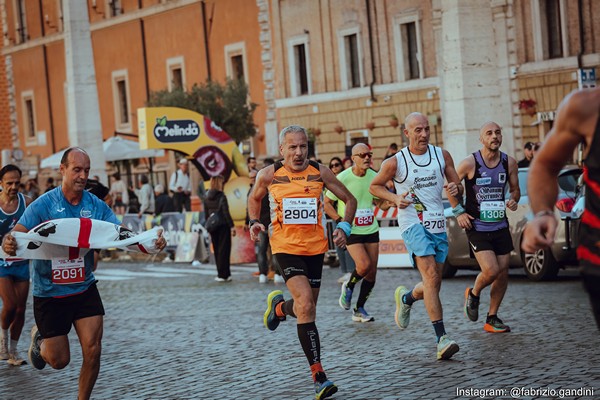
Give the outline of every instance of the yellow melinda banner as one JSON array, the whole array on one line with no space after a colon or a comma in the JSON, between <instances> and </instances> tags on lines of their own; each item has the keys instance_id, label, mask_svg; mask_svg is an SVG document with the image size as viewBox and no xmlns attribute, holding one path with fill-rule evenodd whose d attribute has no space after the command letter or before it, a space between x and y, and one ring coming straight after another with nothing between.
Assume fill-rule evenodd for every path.
<instances>
[{"instance_id":1,"label":"yellow melinda banner","mask_svg":"<svg viewBox=\"0 0 600 400\"><path fill-rule=\"evenodd\" d=\"M228 134L208 118L196 112L184 109L172 107L138 108L138 126L140 149L165 149L176 150L193 157L192 160L199 169L205 181L213 176L222 175L227 181L233 171L239 176L249 176L245 160L234 142Z\"/></svg>"}]
</instances>

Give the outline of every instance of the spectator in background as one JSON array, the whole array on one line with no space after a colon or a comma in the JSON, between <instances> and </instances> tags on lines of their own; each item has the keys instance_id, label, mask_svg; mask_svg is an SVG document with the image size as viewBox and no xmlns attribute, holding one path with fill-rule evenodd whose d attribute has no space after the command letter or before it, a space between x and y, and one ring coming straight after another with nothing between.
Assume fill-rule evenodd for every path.
<instances>
[{"instance_id":1,"label":"spectator in background","mask_svg":"<svg viewBox=\"0 0 600 400\"><path fill-rule=\"evenodd\" d=\"M528 168L533 158L534 152L534 143L528 141L528 142L525 143L524 148L524 158L517 163L518 168Z\"/></svg>"},{"instance_id":2,"label":"spectator in background","mask_svg":"<svg viewBox=\"0 0 600 400\"><path fill-rule=\"evenodd\" d=\"M148 214L152 215L155 211L155 198L154 193L152 187L149 183L148 175L142 174L140 177L140 181L141 185L138 198L140 202L140 207L138 213L138 217L142 217L143 214Z\"/></svg>"},{"instance_id":3,"label":"spectator in background","mask_svg":"<svg viewBox=\"0 0 600 400\"><path fill-rule=\"evenodd\" d=\"M55 188L56 187L54 184L54 179L53 177L49 177L47 180L46 186L45 193Z\"/></svg>"},{"instance_id":4,"label":"spectator in background","mask_svg":"<svg viewBox=\"0 0 600 400\"><path fill-rule=\"evenodd\" d=\"M393 156L398 152L398 147L396 143L394 142L390 144L387 149L384 158L384 160Z\"/></svg>"},{"instance_id":5,"label":"spectator in background","mask_svg":"<svg viewBox=\"0 0 600 400\"><path fill-rule=\"evenodd\" d=\"M342 162L343 166L344 169L351 168L353 164L351 157L345 157Z\"/></svg>"},{"instance_id":6,"label":"spectator in background","mask_svg":"<svg viewBox=\"0 0 600 400\"><path fill-rule=\"evenodd\" d=\"M24 192L23 194L29 197L33 200L37 199L39 197L40 191L37 183L36 178L31 175L30 176L26 183L25 182Z\"/></svg>"},{"instance_id":7,"label":"spectator in background","mask_svg":"<svg viewBox=\"0 0 600 400\"><path fill-rule=\"evenodd\" d=\"M351 273L355 270L355 265L354 261L345 247L343 248L336 246L335 247L336 252L340 266L340 271L343 275L338 279L338 283L342 284L350 279ZM332 157L329 164L329 168L336 176L345 169L343 165L342 160L338 157ZM338 207L338 203L336 200L332 205L336 212L343 212ZM334 221L333 229L336 230L337 221ZM327 213L328 204L327 202L324 209ZM329 215L332 212L328 212Z\"/></svg>"},{"instance_id":8,"label":"spectator in background","mask_svg":"<svg viewBox=\"0 0 600 400\"><path fill-rule=\"evenodd\" d=\"M214 280L218 282L231 282L230 259L232 241L231 237L236 235L235 227L229 211L227 199L223 191L224 185L224 180L223 176L219 175L210 178L210 188L207 195L204 207L206 214L210 216L212 212L219 213L223 222L216 231L210 233L211 239L213 244L215 259L218 275Z\"/></svg>"},{"instance_id":9,"label":"spectator in background","mask_svg":"<svg viewBox=\"0 0 600 400\"><path fill-rule=\"evenodd\" d=\"M163 213L170 212L174 212L175 210L172 198L164 191L164 185L158 184L154 186L155 202L155 215L158 216Z\"/></svg>"},{"instance_id":10,"label":"spectator in background","mask_svg":"<svg viewBox=\"0 0 600 400\"><path fill-rule=\"evenodd\" d=\"M191 183L188 169L189 167L187 159L183 158L178 162L179 169L172 174L169 185L169 189L173 194L173 200L176 212L182 212L185 207L185 211L191 211L191 203L190 199L191 193Z\"/></svg>"},{"instance_id":11,"label":"spectator in background","mask_svg":"<svg viewBox=\"0 0 600 400\"><path fill-rule=\"evenodd\" d=\"M110 192L112 199L113 209L116 214L123 215L126 213L128 206L129 200L129 196L126 184L121 180L120 172L117 172L112 175L113 181L110 187Z\"/></svg>"},{"instance_id":12,"label":"spectator in background","mask_svg":"<svg viewBox=\"0 0 600 400\"><path fill-rule=\"evenodd\" d=\"M536 156L536 155L540 149L542 144L541 142L536 142L533 146L533 154L532 158Z\"/></svg>"},{"instance_id":13,"label":"spectator in background","mask_svg":"<svg viewBox=\"0 0 600 400\"><path fill-rule=\"evenodd\" d=\"M257 166L257 162L255 157L248 157L247 160L248 172L257 171L258 171Z\"/></svg>"}]
</instances>

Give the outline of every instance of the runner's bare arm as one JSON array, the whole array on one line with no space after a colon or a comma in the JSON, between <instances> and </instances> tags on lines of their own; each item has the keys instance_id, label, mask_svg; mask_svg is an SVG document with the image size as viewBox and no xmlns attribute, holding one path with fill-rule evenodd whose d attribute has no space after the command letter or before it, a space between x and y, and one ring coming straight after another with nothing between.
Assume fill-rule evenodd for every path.
<instances>
[{"instance_id":1,"label":"runner's bare arm","mask_svg":"<svg viewBox=\"0 0 600 400\"><path fill-rule=\"evenodd\" d=\"M475 162L473 156L469 155L464 159L460 162L456 170L457 175L458 177L458 181L461 182L466 178L471 177L475 168ZM452 207L456 207L458 204L462 203L462 194L460 197L452 196L448 196L448 199Z\"/></svg>"},{"instance_id":2,"label":"runner's bare arm","mask_svg":"<svg viewBox=\"0 0 600 400\"><path fill-rule=\"evenodd\" d=\"M445 167L444 171L447 182L447 185L445 185L447 194L449 198L453 196L461 199L464 192L463 188L458 175L456 171L452 157L448 151L442 150L445 163Z\"/></svg>"},{"instance_id":3,"label":"runner's bare arm","mask_svg":"<svg viewBox=\"0 0 600 400\"><path fill-rule=\"evenodd\" d=\"M398 195L387 190L386 185L387 182L393 179L396 174L397 164L396 157L390 157L383 162L379 171L371 183L370 188L370 193L377 198L390 202L400 208L406 208L411 202L410 200L406 200L405 197L407 193L399 194Z\"/></svg>"},{"instance_id":4,"label":"runner's bare arm","mask_svg":"<svg viewBox=\"0 0 600 400\"><path fill-rule=\"evenodd\" d=\"M518 207L518 203L521 195L520 190L518 178L518 167L517 162L514 158L509 156L508 159L509 164L508 169L508 178L510 197L506 204L508 208L512 211L516 211Z\"/></svg>"},{"instance_id":5,"label":"runner's bare arm","mask_svg":"<svg viewBox=\"0 0 600 400\"><path fill-rule=\"evenodd\" d=\"M357 202L355 198L342 183L338 180L330 169L324 165L320 165L320 172L326 188L332 192L338 199L345 203L345 215L343 216L343 220L352 224L356 210Z\"/></svg>"},{"instance_id":6,"label":"runner's bare arm","mask_svg":"<svg viewBox=\"0 0 600 400\"><path fill-rule=\"evenodd\" d=\"M20 232L29 232L22 224L17 224L12 230L11 232L6 234L3 238L2 243L2 248L5 253L11 255L16 255L17 243L15 239L11 234L13 231Z\"/></svg>"},{"instance_id":7,"label":"runner's bare arm","mask_svg":"<svg viewBox=\"0 0 600 400\"><path fill-rule=\"evenodd\" d=\"M341 217L337 212L337 211L333 205L334 202L335 201L326 196L324 196L324 209L327 216L335 221L337 221L337 219Z\"/></svg>"},{"instance_id":8,"label":"runner's bare arm","mask_svg":"<svg viewBox=\"0 0 600 400\"><path fill-rule=\"evenodd\" d=\"M274 166L271 165L260 170L257 175L255 183L248 197L248 205L247 203L249 220L258 220L260 216L261 203L264 196L267 195L268 187L272 181L274 172ZM258 233L265 230L267 228L260 223L255 223L250 228L250 236L253 240L258 238Z\"/></svg>"}]
</instances>

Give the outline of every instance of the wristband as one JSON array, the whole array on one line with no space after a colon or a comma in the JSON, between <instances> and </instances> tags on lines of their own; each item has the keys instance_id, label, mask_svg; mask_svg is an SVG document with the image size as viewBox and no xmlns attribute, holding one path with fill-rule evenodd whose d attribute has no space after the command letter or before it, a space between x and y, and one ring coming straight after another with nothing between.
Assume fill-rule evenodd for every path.
<instances>
[{"instance_id":1,"label":"wristband","mask_svg":"<svg viewBox=\"0 0 600 400\"><path fill-rule=\"evenodd\" d=\"M347 237L349 237L351 233L351 228L352 230L350 223L349 223L345 221L341 221L343 222L339 222L336 228L342 230L346 236Z\"/></svg>"},{"instance_id":2,"label":"wristband","mask_svg":"<svg viewBox=\"0 0 600 400\"><path fill-rule=\"evenodd\" d=\"M543 210L536 213L534 218L536 218L544 216L550 216L555 217L555 215L553 211L549 210Z\"/></svg>"},{"instance_id":3,"label":"wristband","mask_svg":"<svg viewBox=\"0 0 600 400\"><path fill-rule=\"evenodd\" d=\"M465 213L466 212L462 205L462 204L459 203L457 206L452 208L452 212L455 218Z\"/></svg>"}]
</instances>

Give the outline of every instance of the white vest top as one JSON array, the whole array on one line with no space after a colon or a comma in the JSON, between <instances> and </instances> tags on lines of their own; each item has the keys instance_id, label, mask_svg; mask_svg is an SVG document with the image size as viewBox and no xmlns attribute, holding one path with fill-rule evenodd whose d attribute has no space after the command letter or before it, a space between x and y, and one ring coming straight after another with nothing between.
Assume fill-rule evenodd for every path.
<instances>
[{"instance_id":1,"label":"white vest top","mask_svg":"<svg viewBox=\"0 0 600 400\"><path fill-rule=\"evenodd\" d=\"M401 234L414 224L421 223L430 233L441 233L446 231L442 194L444 183L445 162L441 148L428 144L428 151L422 155L412 154L406 146L395 155L397 163L396 175L393 177L397 195L409 192L407 199L412 197L413 203L404 209L398 209L398 222Z\"/></svg>"}]
</instances>

